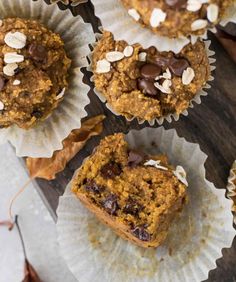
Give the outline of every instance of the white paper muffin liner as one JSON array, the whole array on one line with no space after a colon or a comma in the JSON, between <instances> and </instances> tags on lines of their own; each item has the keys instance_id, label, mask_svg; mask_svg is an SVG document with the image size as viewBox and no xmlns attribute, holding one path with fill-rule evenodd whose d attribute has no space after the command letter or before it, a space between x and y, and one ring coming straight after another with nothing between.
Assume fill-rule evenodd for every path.
<instances>
[{"instance_id":1,"label":"white paper muffin liner","mask_svg":"<svg viewBox=\"0 0 236 282\"><path fill-rule=\"evenodd\" d=\"M48 6L44 1L34 2L30 0L2 0L0 3L0 18L14 17L31 18L38 20L51 30L61 35L64 42L66 51L68 56L72 61L72 65L70 70L69 85L67 89L63 100L48 119L29 130L24 130L14 126L4 129L0 129L0 143L8 140L16 149L16 154L20 157L24 156L35 157L51 157L54 151L62 148L62 140L66 138L73 129L80 128L81 124L81 119L87 115L85 107L90 101L87 94L90 88L82 82L83 76L79 68L88 66L86 57L90 51L88 44L95 42L95 37L90 23L84 23L83 19L79 16L73 17L69 10L64 11L60 11L56 4Z\"/></svg>"},{"instance_id":2,"label":"white paper muffin liner","mask_svg":"<svg viewBox=\"0 0 236 282\"><path fill-rule=\"evenodd\" d=\"M176 38L176 39L166 37L158 35L154 33L149 29L142 26L134 21L131 16L128 15L127 10L120 2L120 0L91 0L95 8L95 14L101 21L103 28L113 33L115 40L124 40L131 45L136 43L140 43L145 49L151 46L158 46L158 51L172 51L179 54L183 47L187 45L190 41L195 42L198 37L194 35L189 38L185 37ZM236 6L229 8L222 23L226 24L230 21L236 21ZM200 37L206 39L206 32Z\"/></svg>"},{"instance_id":3,"label":"white paper muffin liner","mask_svg":"<svg viewBox=\"0 0 236 282\"><path fill-rule=\"evenodd\" d=\"M230 174L228 180L227 190L227 194L228 198L236 197L236 183L235 185L236 181L236 160L235 160L230 171ZM234 204L233 203L232 210L232 211L236 212L236 205ZM236 223L236 217L235 215L234 219L235 225Z\"/></svg>"},{"instance_id":4,"label":"white paper muffin liner","mask_svg":"<svg viewBox=\"0 0 236 282\"><path fill-rule=\"evenodd\" d=\"M66 261L71 271L80 282L94 281L99 282L118 282L122 281L129 282L153 282L159 281L178 282L201 281L206 279L210 270L216 267L216 260L222 256L222 248L229 248L236 233L232 225L233 221L231 210L231 201L225 198L225 190L216 189L213 184L206 180L204 164L207 157L200 149L199 145L187 142L184 138L179 137L174 129L168 130L160 128L148 128L138 131L130 131L126 138L132 148L139 148L151 154L166 153L171 164L183 166L187 172L188 190L189 201L180 216L173 223L165 243L159 248L146 250L136 246L118 237L110 228L106 227L96 219L94 215L88 211L70 191L71 184L68 185L64 194L60 199L57 212L58 218L57 226L59 243L62 255Z\"/></svg>"},{"instance_id":5,"label":"white paper muffin liner","mask_svg":"<svg viewBox=\"0 0 236 282\"><path fill-rule=\"evenodd\" d=\"M157 122L161 126L164 122L166 119L170 124L173 120L178 121L181 115L188 116L188 110L189 108L193 108L194 107L194 103L199 104L201 104L201 96L206 96L208 95L207 91L204 90L209 89L212 87L207 83L206 83L201 90L196 93L194 97L190 102L188 109L186 109L181 113L180 114L174 113L172 113L162 117L153 119L147 122L152 126ZM212 72L216 68L213 64L215 63L216 59L211 57L216 53L213 51L209 49L211 42L212 41L208 40L204 42L209 61L210 67L210 71ZM94 92L99 98L114 115L120 116L121 114L115 111L112 106L106 99L104 95L95 87L94 88ZM90 63L88 67L87 66L87 70L93 73L92 67L92 63L93 51L88 55L88 56ZM139 118L134 117L130 119L126 117L125 118L129 121L133 121L131 120L137 119L137 120L139 124L143 124L146 120ZM208 82L210 82L214 80L214 76L210 75ZM97 42L101 37L102 35L97 33L96 36ZM91 76L90 81L94 83L94 76ZM93 50L96 44L96 43L93 44ZM102 31L102 28L99 29Z\"/></svg>"}]
</instances>

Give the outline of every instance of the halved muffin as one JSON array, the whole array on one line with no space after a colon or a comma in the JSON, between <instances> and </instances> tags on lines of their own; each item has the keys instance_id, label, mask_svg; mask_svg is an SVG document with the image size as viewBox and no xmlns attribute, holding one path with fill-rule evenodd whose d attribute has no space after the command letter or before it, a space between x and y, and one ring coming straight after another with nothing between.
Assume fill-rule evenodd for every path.
<instances>
[{"instance_id":1,"label":"halved muffin","mask_svg":"<svg viewBox=\"0 0 236 282\"><path fill-rule=\"evenodd\" d=\"M187 183L184 170L180 167L173 169L167 162L167 158L163 155L151 156L131 149L125 140L123 134L114 134L103 139L92 155L86 160L74 178L72 185L72 191L90 211L94 213L101 221L109 226L120 236L141 247L157 247L164 241L167 235L169 227L172 221L179 213L182 209L186 200L186 195Z\"/></svg>"}]
</instances>

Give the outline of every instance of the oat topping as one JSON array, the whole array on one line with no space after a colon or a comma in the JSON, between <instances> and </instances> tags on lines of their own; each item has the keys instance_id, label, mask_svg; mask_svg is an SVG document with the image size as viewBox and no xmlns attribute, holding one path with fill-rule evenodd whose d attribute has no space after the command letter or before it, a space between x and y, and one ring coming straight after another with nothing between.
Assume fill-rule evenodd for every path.
<instances>
[{"instance_id":1,"label":"oat topping","mask_svg":"<svg viewBox=\"0 0 236 282\"><path fill-rule=\"evenodd\" d=\"M167 94L171 94L172 92L170 86L171 88L172 84L171 80L166 79L166 80L163 81L162 85L157 82L154 83L154 86L158 89L163 93Z\"/></svg>"},{"instance_id":2,"label":"oat topping","mask_svg":"<svg viewBox=\"0 0 236 282\"><path fill-rule=\"evenodd\" d=\"M126 46L123 52L125 57L129 57L133 55L133 52L134 50L132 46Z\"/></svg>"},{"instance_id":3,"label":"oat topping","mask_svg":"<svg viewBox=\"0 0 236 282\"><path fill-rule=\"evenodd\" d=\"M190 67L189 67L185 70L184 71L182 77L182 83L185 85L189 85L193 80L195 76L195 74L194 70Z\"/></svg>"},{"instance_id":4,"label":"oat topping","mask_svg":"<svg viewBox=\"0 0 236 282\"><path fill-rule=\"evenodd\" d=\"M147 53L146 52L143 52L139 53L138 59L140 60L138 61L145 62L147 57Z\"/></svg>"},{"instance_id":5,"label":"oat topping","mask_svg":"<svg viewBox=\"0 0 236 282\"><path fill-rule=\"evenodd\" d=\"M210 22L216 22L218 18L219 12L219 7L215 4L210 4L207 8L207 17Z\"/></svg>"},{"instance_id":6,"label":"oat topping","mask_svg":"<svg viewBox=\"0 0 236 282\"><path fill-rule=\"evenodd\" d=\"M4 61L6 64L19 63L24 61L24 56L16 53L17 52L14 52L10 53L6 53L4 56Z\"/></svg>"},{"instance_id":7,"label":"oat topping","mask_svg":"<svg viewBox=\"0 0 236 282\"><path fill-rule=\"evenodd\" d=\"M107 59L101 59L103 60L99 60L97 63L96 72L99 73L106 73L110 71L111 67L111 63L106 60Z\"/></svg>"},{"instance_id":8,"label":"oat topping","mask_svg":"<svg viewBox=\"0 0 236 282\"><path fill-rule=\"evenodd\" d=\"M161 23L165 21L166 17L167 16L165 12L164 12L160 9L155 9L157 8L153 9L150 20L150 23L152 27L158 27L160 24Z\"/></svg>"},{"instance_id":9,"label":"oat topping","mask_svg":"<svg viewBox=\"0 0 236 282\"><path fill-rule=\"evenodd\" d=\"M0 101L0 110L1 112L4 108L4 105L2 101Z\"/></svg>"},{"instance_id":10,"label":"oat topping","mask_svg":"<svg viewBox=\"0 0 236 282\"><path fill-rule=\"evenodd\" d=\"M17 79L13 81L13 85L16 86L21 84L21 81Z\"/></svg>"},{"instance_id":11,"label":"oat topping","mask_svg":"<svg viewBox=\"0 0 236 282\"><path fill-rule=\"evenodd\" d=\"M119 61L125 57L123 56L125 56L123 52L115 51L111 51L113 52L109 52L106 54L106 58L108 62L114 62Z\"/></svg>"},{"instance_id":12,"label":"oat topping","mask_svg":"<svg viewBox=\"0 0 236 282\"><path fill-rule=\"evenodd\" d=\"M18 69L18 65L15 63L10 63L3 67L3 73L8 76L13 76L15 75L15 71Z\"/></svg>"},{"instance_id":13,"label":"oat topping","mask_svg":"<svg viewBox=\"0 0 236 282\"><path fill-rule=\"evenodd\" d=\"M66 88L63 88L62 90L56 97L57 100L61 99L64 95L65 93Z\"/></svg>"},{"instance_id":14,"label":"oat topping","mask_svg":"<svg viewBox=\"0 0 236 282\"><path fill-rule=\"evenodd\" d=\"M174 174L179 180L180 181L185 185L188 187L188 183L186 177L186 175L187 177L186 172L183 167L178 165L175 170L174 173Z\"/></svg>"},{"instance_id":15,"label":"oat topping","mask_svg":"<svg viewBox=\"0 0 236 282\"><path fill-rule=\"evenodd\" d=\"M17 49L21 49L25 47L27 38L26 37L22 32L8 32L5 36L4 40L7 45L12 48Z\"/></svg>"},{"instance_id":16,"label":"oat topping","mask_svg":"<svg viewBox=\"0 0 236 282\"><path fill-rule=\"evenodd\" d=\"M165 167L160 165L161 161L159 160L152 160L152 159L144 163L145 166L152 166L158 169L167 170L169 169Z\"/></svg>"},{"instance_id":17,"label":"oat topping","mask_svg":"<svg viewBox=\"0 0 236 282\"><path fill-rule=\"evenodd\" d=\"M192 31L201 30L199 29L204 29L207 25L208 24L207 20L197 19L199 20L194 21L191 25L191 26Z\"/></svg>"},{"instance_id":18,"label":"oat topping","mask_svg":"<svg viewBox=\"0 0 236 282\"><path fill-rule=\"evenodd\" d=\"M130 9L129 8L128 13L135 21L138 21L140 18L140 16L138 12L134 9Z\"/></svg>"}]
</instances>

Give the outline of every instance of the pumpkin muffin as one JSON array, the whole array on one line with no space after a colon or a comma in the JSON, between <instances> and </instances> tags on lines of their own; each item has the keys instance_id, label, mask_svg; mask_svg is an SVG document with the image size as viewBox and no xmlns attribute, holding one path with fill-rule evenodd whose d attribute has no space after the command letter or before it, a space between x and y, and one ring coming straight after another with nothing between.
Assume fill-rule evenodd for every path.
<instances>
[{"instance_id":1,"label":"pumpkin muffin","mask_svg":"<svg viewBox=\"0 0 236 282\"><path fill-rule=\"evenodd\" d=\"M186 195L187 185L185 170L179 166L175 170L168 163L165 155L151 156L129 148L128 144L124 139L124 135L120 133L109 136L103 139L100 144L93 153L84 163L75 176L72 183L72 191L90 211L94 213L101 221L109 226L121 237L135 244L146 248L159 246L166 238L170 224L182 209L186 200Z\"/></svg>"},{"instance_id":2,"label":"pumpkin muffin","mask_svg":"<svg viewBox=\"0 0 236 282\"><path fill-rule=\"evenodd\" d=\"M174 38L183 36L187 37L190 35L203 35L207 29L215 26L222 18L229 7L233 5L234 0L207 0L205 1L199 0L130 0L121 0L121 1L127 9L130 16L136 21L149 28L154 32L160 35Z\"/></svg>"},{"instance_id":3,"label":"pumpkin muffin","mask_svg":"<svg viewBox=\"0 0 236 282\"><path fill-rule=\"evenodd\" d=\"M64 91L67 86L68 70L70 67L71 61L66 55L63 42L59 35L54 33L35 20L29 20L17 18L8 18L0 21L0 128L6 128L15 125L24 129L28 129L36 125L37 122L45 120L58 105L63 98Z\"/></svg>"},{"instance_id":4,"label":"pumpkin muffin","mask_svg":"<svg viewBox=\"0 0 236 282\"><path fill-rule=\"evenodd\" d=\"M130 46L124 41L115 41L111 32L104 31L94 50L92 58L92 69L95 77L93 77L96 89L104 96L115 111L129 119L136 117L138 119L150 121L156 118L164 117L169 114L175 113L179 114L189 107L190 102L196 94L206 83L210 75L210 67L205 45L202 41L198 40L194 45L190 44L183 48L179 54L175 54L171 52L159 52L154 46L144 50L141 45L137 44Z\"/></svg>"}]
</instances>

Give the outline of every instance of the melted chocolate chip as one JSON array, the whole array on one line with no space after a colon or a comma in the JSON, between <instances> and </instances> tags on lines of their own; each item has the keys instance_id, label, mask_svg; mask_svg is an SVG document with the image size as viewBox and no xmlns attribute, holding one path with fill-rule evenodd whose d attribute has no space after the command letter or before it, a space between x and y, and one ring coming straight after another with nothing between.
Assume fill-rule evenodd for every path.
<instances>
[{"instance_id":1,"label":"melted chocolate chip","mask_svg":"<svg viewBox=\"0 0 236 282\"><path fill-rule=\"evenodd\" d=\"M184 71L185 70L186 70L188 66L189 68L189 64L187 60L182 58L178 58L178 59L173 57L170 61L169 63L169 67L172 73L177 76L181 77Z\"/></svg>"},{"instance_id":2,"label":"melted chocolate chip","mask_svg":"<svg viewBox=\"0 0 236 282\"><path fill-rule=\"evenodd\" d=\"M96 194L99 194L105 190L105 187L102 186L97 184L96 183L94 180L89 179L86 184L85 187L86 190L90 192L92 192Z\"/></svg>"},{"instance_id":3,"label":"melted chocolate chip","mask_svg":"<svg viewBox=\"0 0 236 282\"><path fill-rule=\"evenodd\" d=\"M101 175L105 178L114 178L116 176L120 175L122 171L120 165L114 162L110 162L106 164L101 168Z\"/></svg>"},{"instance_id":4,"label":"melted chocolate chip","mask_svg":"<svg viewBox=\"0 0 236 282\"><path fill-rule=\"evenodd\" d=\"M128 165L131 167L135 167L140 164L143 160L145 155L142 153L136 152L138 151L131 150L128 155Z\"/></svg>"},{"instance_id":5,"label":"melted chocolate chip","mask_svg":"<svg viewBox=\"0 0 236 282\"><path fill-rule=\"evenodd\" d=\"M4 88L5 84L5 81L4 76L3 78L0 74L0 91Z\"/></svg>"},{"instance_id":6,"label":"melted chocolate chip","mask_svg":"<svg viewBox=\"0 0 236 282\"><path fill-rule=\"evenodd\" d=\"M132 231L131 229L132 234L140 240L143 241L150 241L151 237L149 233L147 232L143 226L138 226L140 227L135 227Z\"/></svg>"},{"instance_id":7,"label":"melted chocolate chip","mask_svg":"<svg viewBox=\"0 0 236 282\"><path fill-rule=\"evenodd\" d=\"M157 65L148 63L144 65L143 65L140 70L141 76L143 78L150 80L155 80L156 77L160 75L161 72L161 68Z\"/></svg>"},{"instance_id":8,"label":"melted chocolate chip","mask_svg":"<svg viewBox=\"0 0 236 282\"><path fill-rule=\"evenodd\" d=\"M143 93L147 95L154 96L158 94L159 92L159 90L154 86L154 82L153 80L149 80L140 78L139 80L138 78L138 89Z\"/></svg>"},{"instance_id":9,"label":"melted chocolate chip","mask_svg":"<svg viewBox=\"0 0 236 282\"><path fill-rule=\"evenodd\" d=\"M133 200L129 199L123 210L124 212L125 213L130 214L136 216L140 213L139 212L144 208L141 205Z\"/></svg>"},{"instance_id":10,"label":"melted chocolate chip","mask_svg":"<svg viewBox=\"0 0 236 282\"><path fill-rule=\"evenodd\" d=\"M156 64L160 67L165 68L163 69L167 68L169 63L171 59L170 57L165 56L158 54L157 54L152 58L152 62Z\"/></svg>"},{"instance_id":11,"label":"melted chocolate chip","mask_svg":"<svg viewBox=\"0 0 236 282\"><path fill-rule=\"evenodd\" d=\"M104 208L109 214L114 215L115 215L117 210L119 209L119 206L117 200L117 196L115 194L111 194L104 200L103 205Z\"/></svg>"},{"instance_id":12,"label":"melted chocolate chip","mask_svg":"<svg viewBox=\"0 0 236 282\"><path fill-rule=\"evenodd\" d=\"M30 44L30 45L28 49L29 54L32 59L37 62L43 62L47 57L47 50L44 46L34 43Z\"/></svg>"},{"instance_id":13,"label":"melted chocolate chip","mask_svg":"<svg viewBox=\"0 0 236 282\"><path fill-rule=\"evenodd\" d=\"M35 109L31 115L37 118L41 118L43 115L44 114L40 111L36 110Z\"/></svg>"},{"instance_id":14,"label":"melted chocolate chip","mask_svg":"<svg viewBox=\"0 0 236 282\"><path fill-rule=\"evenodd\" d=\"M187 0L165 0L166 4L170 7L175 9L179 9L187 7L186 6Z\"/></svg>"}]
</instances>

